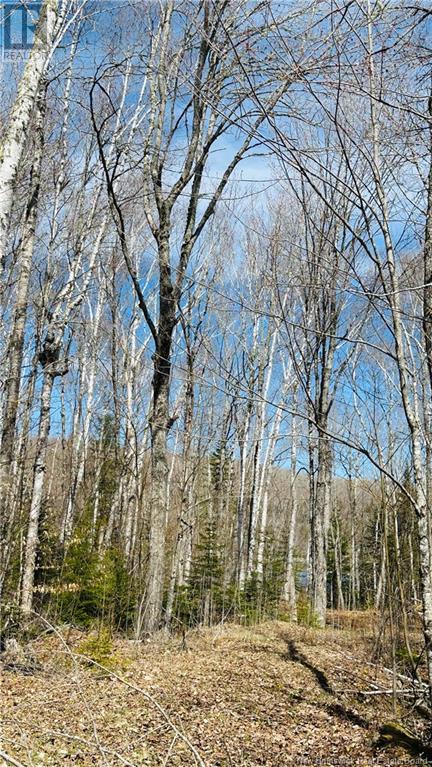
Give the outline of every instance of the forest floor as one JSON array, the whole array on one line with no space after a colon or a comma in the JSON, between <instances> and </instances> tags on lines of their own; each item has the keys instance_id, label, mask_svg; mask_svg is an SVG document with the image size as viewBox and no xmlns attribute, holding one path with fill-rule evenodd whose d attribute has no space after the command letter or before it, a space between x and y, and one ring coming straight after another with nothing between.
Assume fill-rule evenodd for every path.
<instances>
[{"instance_id":1,"label":"forest floor","mask_svg":"<svg viewBox=\"0 0 432 767\"><path fill-rule=\"evenodd\" d=\"M352 765L428 763L401 747L379 748L376 741L381 724L401 719L424 740L427 736L420 719L410 716L407 709L394 710L392 696L381 692L392 690L391 674L371 664L371 642L366 632L351 628L318 630L282 622L271 622L252 627L226 625L211 629L190 631L185 643L178 637L145 643L116 639L112 653L105 647L104 664L110 666L108 672L82 658L93 646L90 639L76 630L61 630L36 639L31 646L34 670L4 667L1 674L0 723L0 764L30 767L150 766L203 765L207 767L282 767L290 765L348 766Z\"/></svg>"}]
</instances>

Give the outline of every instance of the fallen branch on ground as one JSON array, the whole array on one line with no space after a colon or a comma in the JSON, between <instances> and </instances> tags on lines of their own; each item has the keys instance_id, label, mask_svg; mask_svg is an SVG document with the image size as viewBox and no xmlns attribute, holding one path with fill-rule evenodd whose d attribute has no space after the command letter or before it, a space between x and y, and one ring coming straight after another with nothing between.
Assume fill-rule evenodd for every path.
<instances>
[{"instance_id":1,"label":"fallen branch on ground","mask_svg":"<svg viewBox=\"0 0 432 767\"><path fill-rule=\"evenodd\" d=\"M385 690L386 689L381 690L376 690L364 691L360 691L357 693L364 696L383 695L396 695L415 696L415 692L411 690L391 690L393 689Z\"/></svg>"},{"instance_id":2,"label":"fallen branch on ground","mask_svg":"<svg viewBox=\"0 0 432 767\"><path fill-rule=\"evenodd\" d=\"M0 751L0 757L4 759L7 763L11 764L14 767L25 767L24 765L13 757L2 751Z\"/></svg>"},{"instance_id":3,"label":"fallen branch on ground","mask_svg":"<svg viewBox=\"0 0 432 767\"><path fill-rule=\"evenodd\" d=\"M151 694L128 681L108 668L89 657L78 653L73 653L66 643L58 630L48 621L42 616L37 613L33 613L47 626L49 626L60 640L65 649L65 654L72 658L75 664L80 661L84 660L94 666L101 669L107 674L118 681L141 695L154 705L178 738L184 742L190 750L200 767L207 767L198 751L189 739L174 723L163 707ZM98 738L95 740L104 759L105 757L100 745Z\"/></svg>"},{"instance_id":4,"label":"fallen branch on ground","mask_svg":"<svg viewBox=\"0 0 432 767\"><path fill-rule=\"evenodd\" d=\"M140 694L155 706L176 735L180 739L186 744L193 754L197 761L200 767L206 767L206 765L196 748L189 739L174 723L163 707L150 693L135 685L101 664L89 657L81 654L74 653L68 648L69 653L73 656L75 660L84 660L97 667L129 688Z\"/></svg>"}]
</instances>

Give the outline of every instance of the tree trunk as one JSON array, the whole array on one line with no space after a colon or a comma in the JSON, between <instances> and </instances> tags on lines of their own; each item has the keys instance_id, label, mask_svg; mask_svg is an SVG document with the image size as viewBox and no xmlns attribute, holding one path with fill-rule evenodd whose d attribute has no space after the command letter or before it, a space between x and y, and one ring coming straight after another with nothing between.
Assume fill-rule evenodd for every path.
<instances>
[{"instance_id":1,"label":"tree trunk","mask_svg":"<svg viewBox=\"0 0 432 767\"><path fill-rule=\"evenodd\" d=\"M31 118L43 76L52 51L52 45L58 10L58 0L44 0L41 7L39 19L36 29L34 43L22 75L0 152L0 268L3 269L5 265L7 238L12 208L14 185L21 157L27 140Z\"/></svg>"},{"instance_id":2,"label":"tree trunk","mask_svg":"<svg viewBox=\"0 0 432 767\"><path fill-rule=\"evenodd\" d=\"M152 413L150 425L151 433L151 494L148 565L144 613L142 621L142 630L147 633L152 633L160 627L162 611L164 580L166 522L167 512L167 487L168 473L167 438L171 423L169 411L169 400L171 365L171 349L174 330L176 323L175 313L176 309L171 281L169 263L169 247L168 240L160 242L159 253L160 276L159 317L156 346L154 357L154 369L152 385L153 393Z\"/></svg>"},{"instance_id":3,"label":"tree trunk","mask_svg":"<svg viewBox=\"0 0 432 767\"><path fill-rule=\"evenodd\" d=\"M350 557L350 581L349 604L349 608L356 611L359 597L358 553L358 545L356 530L358 522L357 517L357 485L356 480L350 473L348 479L348 491L350 503L351 546Z\"/></svg>"},{"instance_id":4,"label":"tree trunk","mask_svg":"<svg viewBox=\"0 0 432 767\"><path fill-rule=\"evenodd\" d=\"M46 90L44 86L38 96L33 130L35 138L33 161L31 172L30 196L27 206L18 258L19 269L14 313L8 351L9 368L5 384L3 419L1 439L0 466L0 567L3 569L6 528L13 522L7 518L11 512L10 505L10 496L15 437L20 391L29 288L34 246L44 140L43 133Z\"/></svg>"},{"instance_id":5,"label":"tree trunk","mask_svg":"<svg viewBox=\"0 0 432 767\"><path fill-rule=\"evenodd\" d=\"M334 562L336 579L337 597L336 605L338 610L345 610L345 602L343 593L342 576L342 558L339 521L335 509L334 516L334 526L330 527L332 536L332 540L334 555Z\"/></svg>"},{"instance_id":6,"label":"tree trunk","mask_svg":"<svg viewBox=\"0 0 432 767\"><path fill-rule=\"evenodd\" d=\"M318 470L316 488L316 502L313 509L312 518L311 543L312 575L312 606L314 617L320 627L325 627L327 599L327 542L330 518L330 495L332 460L331 447L327 438L320 432L318 439Z\"/></svg>"},{"instance_id":7,"label":"tree trunk","mask_svg":"<svg viewBox=\"0 0 432 767\"><path fill-rule=\"evenodd\" d=\"M279 327L271 326L268 337L264 341L264 348L261 352L258 374L258 395L261 401L257 414L255 426L255 443L252 467L252 486L250 502L250 511L248 535L247 560L247 576L251 577L255 564L257 549L257 527L265 491L266 484L274 447L274 440L272 435L265 450L266 415L268 404L268 395L273 373L274 357L279 334ZM280 418L277 413L276 419L280 425Z\"/></svg>"},{"instance_id":8,"label":"tree trunk","mask_svg":"<svg viewBox=\"0 0 432 767\"><path fill-rule=\"evenodd\" d=\"M60 541L62 545L67 545L72 533L76 501L79 490L83 481L88 451L90 428L93 415L97 346L102 309L103 293L101 286L99 294L90 341L86 346L82 362L82 370L81 381L86 393L86 411L82 428L77 437L73 431L72 460L72 473L65 514L60 535Z\"/></svg>"},{"instance_id":9,"label":"tree trunk","mask_svg":"<svg viewBox=\"0 0 432 767\"><path fill-rule=\"evenodd\" d=\"M50 423L51 396L55 376L50 371L44 372L40 406L39 431L37 449L34 465L33 487L25 549L25 557L21 591L21 600L20 605L23 613L30 613L32 609L36 558L39 536L39 523L43 497L44 478L46 469L46 460Z\"/></svg>"},{"instance_id":10,"label":"tree trunk","mask_svg":"<svg viewBox=\"0 0 432 767\"><path fill-rule=\"evenodd\" d=\"M297 418L293 414L292 423L292 434L290 468L290 485L291 497L290 499L291 511L288 534L286 557L285 576L283 595L287 603L291 620L297 620L296 601L295 579L294 564L294 546L296 529L298 505L297 484ZM297 399L295 395L294 402L294 411L296 407Z\"/></svg>"}]
</instances>

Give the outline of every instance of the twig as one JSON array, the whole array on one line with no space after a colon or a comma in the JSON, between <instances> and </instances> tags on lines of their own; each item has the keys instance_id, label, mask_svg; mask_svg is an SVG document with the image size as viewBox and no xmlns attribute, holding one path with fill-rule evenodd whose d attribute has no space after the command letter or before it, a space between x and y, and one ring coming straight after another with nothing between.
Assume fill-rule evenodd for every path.
<instances>
[{"instance_id":1,"label":"twig","mask_svg":"<svg viewBox=\"0 0 432 767\"><path fill-rule=\"evenodd\" d=\"M89 718L91 722L92 726L95 743L100 753L103 764L109 767L109 763L106 758L100 742L96 724L93 714L91 710L77 674L75 673L74 678L81 696ZM78 665L74 656L58 629L54 626L44 617L35 611L32 613L49 628L50 628L59 639L61 643L66 649L67 652L73 660L76 671L78 671Z\"/></svg>"},{"instance_id":2,"label":"twig","mask_svg":"<svg viewBox=\"0 0 432 767\"><path fill-rule=\"evenodd\" d=\"M25 765L24 765L13 757L2 751L0 751L0 757L2 758L8 763L14 766L15 767L25 767Z\"/></svg>"},{"instance_id":3,"label":"twig","mask_svg":"<svg viewBox=\"0 0 432 767\"><path fill-rule=\"evenodd\" d=\"M139 693L153 704L162 715L167 723L181 740L186 744L193 754L197 761L200 767L207 767L199 753L188 737L179 730L163 707L151 694L139 687L131 683L108 668L89 657L84 655L73 653L68 647L68 652L73 656L75 660L84 660L99 668L109 675L117 680L129 688Z\"/></svg>"},{"instance_id":4,"label":"twig","mask_svg":"<svg viewBox=\"0 0 432 767\"><path fill-rule=\"evenodd\" d=\"M384 695L394 695L392 694L401 695L414 696L415 692L411 690L395 690L391 689L389 690L379 690L363 691L359 691L358 695L359 694L363 696Z\"/></svg>"},{"instance_id":5,"label":"twig","mask_svg":"<svg viewBox=\"0 0 432 767\"><path fill-rule=\"evenodd\" d=\"M397 679L411 683L414 687L419 688L425 692L429 692L429 688L428 684L418 679L413 678L397 671L396 675ZM363 661L364 664L376 670L378 668L380 672L383 672L393 677L394 675L394 671L388 667L382 666L377 666L377 664L369 661ZM339 649L339 654L352 661L358 662L358 658L353 655L340 650ZM353 675L360 679L360 675L352 674Z\"/></svg>"},{"instance_id":6,"label":"twig","mask_svg":"<svg viewBox=\"0 0 432 767\"><path fill-rule=\"evenodd\" d=\"M136 767L136 765L116 751L97 744L96 743L77 735L70 733L44 729L42 732L37 725L29 725L27 722L26 725L38 730L41 735L61 739L75 741L85 745L96 751L100 749L108 755L114 756L122 762L127 767ZM12 721L17 722L15 718Z\"/></svg>"},{"instance_id":7,"label":"twig","mask_svg":"<svg viewBox=\"0 0 432 767\"><path fill-rule=\"evenodd\" d=\"M188 737L179 730L160 703L149 693L141 688L131 683L111 670L89 657L81 654L73 653L64 640L59 631L42 616L37 613L33 613L46 625L51 627L54 632L59 638L65 649L65 653L73 659L75 666L78 660L85 660L96 667L98 667L110 676L116 679L130 689L141 694L145 698L151 702L162 715L167 723L176 734L188 747L201 767L207 767L199 753ZM97 745L106 764L105 756L101 748L101 745L97 736L94 720L93 720L93 727Z\"/></svg>"},{"instance_id":8,"label":"twig","mask_svg":"<svg viewBox=\"0 0 432 767\"><path fill-rule=\"evenodd\" d=\"M173 750L175 744L178 738L177 734L174 734L174 736L171 743L169 747L169 749L163 763L162 767L166 767L168 763Z\"/></svg>"}]
</instances>

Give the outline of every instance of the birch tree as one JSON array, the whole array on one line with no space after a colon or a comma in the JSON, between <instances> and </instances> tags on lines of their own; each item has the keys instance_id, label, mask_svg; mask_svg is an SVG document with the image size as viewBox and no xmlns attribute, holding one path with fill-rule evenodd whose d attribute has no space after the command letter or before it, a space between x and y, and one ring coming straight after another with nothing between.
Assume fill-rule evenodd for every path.
<instances>
[{"instance_id":1,"label":"birch tree","mask_svg":"<svg viewBox=\"0 0 432 767\"><path fill-rule=\"evenodd\" d=\"M41 87L46 70L53 52L56 39L65 9L59 7L59 0L44 0L41 6L39 17L35 31L34 42L23 72L2 142L0 154L0 263L2 271L5 266L7 239L13 202L14 184L22 155L27 142L33 113Z\"/></svg>"},{"instance_id":2,"label":"birch tree","mask_svg":"<svg viewBox=\"0 0 432 767\"><path fill-rule=\"evenodd\" d=\"M95 80L91 93L94 126L107 185L108 194L123 253L140 306L153 338L155 351L152 387L153 401L150 423L152 467L152 488L147 585L142 631L152 632L160 626L165 564L165 530L168 468L167 453L167 437L172 425L169 400L173 336L178 320L178 312L191 255L238 165L249 150L265 117L249 106L245 89L241 47L232 49L232 41L237 40L245 26L254 24L252 35L258 39L262 25L251 9L244 8L241 22L237 11L224 4L211 8L206 4L200 9L199 22L190 6L178 29L174 3L168 2L158 16L156 30L150 42L147 58L146 80L150 110L143 134L143 155L142 198L143 210L154 239L159 268L157 317L152 316L138 276L134 269L128 234L128 224L120 181L117 177L118 155L113 163L107 162L104 146L107 121L98 122L94 108L96 93L104 89L103 72ZM205 191L205 174L211 162L211 154L234 124L245 132L211 192ZM274 108L291 83L292 73L285 73L268 96L268 108ZM183 209L177 247L173 247L174 222L181 201ZM167 165L171 156L175 156L180 168L174 181ZM186 149L179 151L178 145L186 135Z\"/></svg>"}]
</instances>

